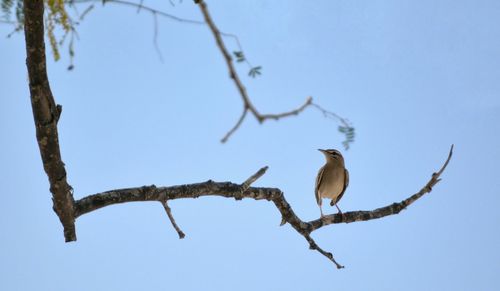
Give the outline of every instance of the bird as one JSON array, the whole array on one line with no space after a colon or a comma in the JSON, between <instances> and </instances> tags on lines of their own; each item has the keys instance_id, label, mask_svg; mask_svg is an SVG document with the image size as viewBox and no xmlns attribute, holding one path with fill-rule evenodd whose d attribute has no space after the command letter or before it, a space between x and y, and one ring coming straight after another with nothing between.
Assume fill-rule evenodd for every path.
<instances>
[{"instance_id":1,"label":"bird","mask_svg":"<svg viewBox=\"0 0 500 291\"><path fill-rule=\"evenodd\" d=\"M316 178L315 191L315 195L317 203L320 209L321 217L323 217L322 206L322 199L327 198L331 199L330 205L333 206L335 205L341 215L342 213L337 204L344 194L349 183L349 173L345 166L344 159L340 151L333 149L322 150L324 149L317 149L325 155L326 161L325 165L321 167Z\"/></svg>"}]
</instances>

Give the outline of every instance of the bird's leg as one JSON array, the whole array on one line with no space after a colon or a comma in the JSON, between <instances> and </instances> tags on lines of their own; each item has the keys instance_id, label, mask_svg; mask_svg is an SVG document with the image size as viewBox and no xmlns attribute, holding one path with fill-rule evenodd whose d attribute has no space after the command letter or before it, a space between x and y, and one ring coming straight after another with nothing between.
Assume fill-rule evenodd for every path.
<instances>
[{"instance_id":1,"label":"bird's leg","mask_svg":"<svg viewBox=\"0 0 500 291\"><path fill-rule=\"evenodd\" d=\"M334 204L338 210L338 213L343 215L342 211L340 209L337 204Z\"/></svg>"},{"instance_id":2,"label":"bird's leg","mask_svg":"<svg viewBox=\"0 0 500 291\"><path fill-rule=\"evenodd\" d=\"M336 203L335 204L336 208L338 209L338 213L341 215L342 219L343 222L344 220L344 215Z\"/></svg>"},{"instance_id":3,"label":"bird's leg","mask_svg":"<svg viewBox=\"0 0 500 291\"><path fill-rule=\"evenodd\" d=\"M322 209L322 200L321 198L318 202L318 205L320 209L320 218L323 218L324 217Z\"/></svg>"}]
</instances>

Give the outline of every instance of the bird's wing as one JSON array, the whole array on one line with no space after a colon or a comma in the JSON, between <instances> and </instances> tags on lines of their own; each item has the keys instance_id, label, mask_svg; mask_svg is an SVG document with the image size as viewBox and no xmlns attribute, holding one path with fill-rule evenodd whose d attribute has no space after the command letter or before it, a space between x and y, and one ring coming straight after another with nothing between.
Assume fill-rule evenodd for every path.
<instances>
[{"instance_id":1,"label":"bird's wing","mask_svg":"<svg viewBox=\"0 0 500 291\"><path fill-rule=\"evenodd\" d=\"M341 199L345 192L347 187L348 187L349 181L349 173L347 169L343 169L345 170L344 181L344 187L342 191L338 197L337 198L334 204L336 204Z\"/></svg>"},{"instance_id":2,"label":"bird's wing","mask_svg":"<svg viewBox=\"0 0 500 291\"><path fill-rule=\"evenodd\" d=\"M323 166L319 171L317 176L316 179L315 190L315 194L316 200L318 205L321 205L322 200L320 196L319 190L319 186L323 177L323 171L324 173L325 166Z\"/></svg>"}]
</instances>

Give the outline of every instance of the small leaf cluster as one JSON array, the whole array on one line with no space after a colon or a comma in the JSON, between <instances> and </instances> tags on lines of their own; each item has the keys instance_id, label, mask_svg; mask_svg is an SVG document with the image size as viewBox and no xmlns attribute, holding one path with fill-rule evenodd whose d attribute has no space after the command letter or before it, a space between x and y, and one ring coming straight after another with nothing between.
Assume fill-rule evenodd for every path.
<instances>
[{"instance_id":1,"label":"small leaf cluster","mask_svg":"<svg viewBox=\"0 0 500 291\"><path fill-rule=\"evenodd\" d=\"M23 1L21 0L1 0L0 6L3 14L1 17L7 21L12 21L11 18L13 10L15 13L15 27L13 32L8 35L9 37L15 32L21 31L23 28L24 20L23 5Z\"/></svg>"},{"instance_id":2,"label":"small leaf cluster","mask_svg":"<svg viewBox=\"0 0 500 291\"><path fill-rule=\"evenodd\" d=\"M73 4L64 0L44 0L45 10L46 12L44 18L45 26L45 30L47 34L48 42L51 48L53 57L56 62L60 59L60 54L59 49L63 46L66 39L69 38L68 51L70 58L70 63L69 70L73 69L73 55L74 57L73 41L76 31L74 25L79 24L73 21L67 13L66 6ZM9 22L12 22L15 26L14 31L9 34L9 37L16 32L22 31L24 24L23 0L0 0L0 8L2 12L2 18ZM15 21L11 19L14 11L15 13ZM57 36L57 31L61 31L60 36Z\"/></svg>"},{"instance_id":3,"label":"small leaf cluster","mask_svg":"<svg viewBox=\"0 0 500 291\"><path fill-rule=\"evenodd\" d=\"M62 43L65 38L73 29L69 18L67 13L65 9L64 0L47 0L46 4L48 7L48 14L46 19L47 33L53 54L54 60L57 61L60 59L59 47ZM58 42L55 35L55 31L56 27L61 27L64 33L62 39Z\"/></svg>"},{"instance_id":4,"label":"small leaf cluster","mask_svg":"<svg viewBox=\"0 0 500 291\"><path fill-rule=\"evenodd\" d=\"M254 78L258 75L261 75L261 71L262 67L260 66L255 67L251 68L248 74L250 76L253 78Z\"/></svg>"},{"instance_id":5,"label":"small leaf cluster","mask_svg":"<svg viewBox=\"0 0 500 291\"><path fill-rule=\"evenodd\" d=\"M339 132L345 135L345 139L342 143L345 149L348 150L350 146L351 143L354 142L355 134L355 128L349 125L344 125L346 126L339 126L338 129Z\"/></svg>"},{"instance_id":6,"label":"small leaf cluster","mask_svg":"<svg viewBox=\"0 0 500 291\"><path fill-rule=\"evenodd\" d=\"M236 59L236 62L241 63L246 62L250 67L250 71L249 69L248 75L253 78L257 77L257 76L262 74L261 69L262 71L262 66L259 66L253 67L247 59L242 51L233 51L233 53Z\"/></svg>"},{"instance_id":7,"label":"small leaf cluster","mask_svg":"<svg viewBox=\"0 0 500 291\"><path fill-rule=\"evenodd\" d=\"M246 61L246 59L243 52L241 51L234 51L233 53L236 58L237 63L238 62L242 62Z\"/></svg>"}]
</instances>

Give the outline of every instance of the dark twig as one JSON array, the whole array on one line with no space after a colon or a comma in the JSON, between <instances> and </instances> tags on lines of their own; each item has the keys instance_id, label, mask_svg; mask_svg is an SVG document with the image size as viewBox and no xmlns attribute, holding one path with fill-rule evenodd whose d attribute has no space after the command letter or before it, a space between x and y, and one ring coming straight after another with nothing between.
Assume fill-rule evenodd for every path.
<instances>
[{"instance_id":1,"label":"dark twig","mask_svg":"<svg viewBox=\"0 0 500 291\"><path fill-rule=\"evenodd\" d=\"M152 13L153 15L154 24L154 28L153 43L156 51L159 57L161 62L163 63L163 57L160 49L159 48L157 40L158 40L158 24L157 15L156 13Z\"/></svg>"},{"instance_id":2,"label":"dark twig","mask_svg":"<svg viewBox=\"0 0 500 291\"><path fill-rule=\"evenodd\" d=\"M308 97L303 105L293 110L287 112L275 114L260 114L251 101L245 88L233 64L232 58L225 45L221 36L222 34L216 26L211 17L206 4L203 0L197 1L197 2L204 17L205 21L210 29L216 41L218 47L222 54L227 65L230 77L235 84L242 99L244 107L244 111L236 123L226 134L221 140L222 143L226 143L229 138L241 125L246 115L247 111L250 111L255 118L261 123L269 119L273 120L277 120L291 116L294 116L299 114L308 107L312 105L321 110L325 114L330 113L314 103L312 97ZM343 124L346 120L333 113Z\"/></svg>"},{"instance_id":3,"label":"dark twig","mask_svg":"<svg viewBox=\"0 0 500 291\"><path fill-rule=\"evenodd\" d=\"M287 112L276 114L265 114L261 115L261 117L263 120L267 119L271 119L278 120L278 119L294 115L298 115L299 114L310 105L312 105L312 98L310 95L306 100L304 104L298 108Z\"/></svg>"},{"instance_id":4,"label":"dark twig","mask_svg":"<svg viewBox=\"0 0 500 291\"><path fill-rule=\"evenodd\" d=\"M311 251L312 250L315 250L319 252L321 254L326 257L336 265L337 269L341 269L345 267L344 266L339 264L334 258L332 253L324 251L323 249L319 247L313 239L308 235L306 236L305 237L308 242L309 242Z\"/></svg>"},{"instance_id":5,"label":"dark twig","mask_svg":"<svg viewBox=\"0 0 500 291\"><path fill-rule=\"evenodd\" d=\"M143 10L149 13L164 17L171 20L183 23L198 25L206 25L205 21L200 21L178 17L172 14L167 13L163 11L155 9L149 6L143 5L143 0L139 3L129 2L131 1L117 0L67 0L66 2L73 4L85 3L92 2L97 2L105 4L110 3L137 8L137 12ZM243 51L243 48L239 39L237 35L230 33L219 31L221 35L225 37L231 38L235 41L237 48L238 46L239 51ZM250 67L251 65L246 58L245 60Z\"/></svg>"},{"instance_id":6,"label":"dark twig","mask_svg":"<svg viewBox=\"0 0 500 291\"><path fill-rule=\"evenodd\" d=\"M311 106L312 106L319 110L324 116L324 117L334 119L338 121L347 127L351 127L351 123L346 119L333 112L329 111L325 109L319 105L311 102Z\"/></svg>"},{"instance_id":7,"label":"dark twig","mask_svg":"<svg viewBox=\"0 0 500 291\"><path fill-rule=\"evenodd\" d=\"M177 224L172 214L171 209L168 205L168 199L167 201L166 199L161 202L167 214L172 225L177 232L179 236L179 239L182 239L186 236Z\"/></svg>"},{"instance_id":8,"label":"dark twig","mask_svg":"<svg viewBox=\"0 0 500 291\"><path fill-rule=\"evenodd\" d=\"M221 140L221 143L225 143L234 132L239 128L243 121L248 111L246 107L244 107L243 111L240 117L237 122L226 134Z\"/></svg>"},{"instance_id":9,"label":"dark twig","mask_svg":"<svg viewBox=\"0 0 500 291\"><path fill-rule=\"evenodd\" d=\"M250 111L259 122L261 123L268 119L275 119L275 120L292 115L295 115L299 113L312 103L312 99L310 96L304 105L295 110L281 114L270 114L264 115L260 114L252 103L240 78L239 77L233 64L232 57L226 48L221 36L220 32L213 21L208 11L207 6L204 1L199 1L199 6L207 24L213 34L217 44L226 62L230 76L233 80L239 92L244 104L244 111ZM224 143L229 137L241 124L245 114L241 114L243 118L239 119L237 123L226 135L222 140Z\"/></svg>"},{"instance_id":10,"label":"dark twig","mask_svg":"<svg viewBox=\"0 0 500 291\"><path fill-rule=\"evenodd\" d=\"M247 190L255 181L265 174L268 168L268 166L265 166L260 169L254 174L250 177L243 183L242 184L242 188L241 192L243 192Z\"/></svg>"},{"instance_id":11,"label":"dark twig","mask_svg":"<svg viewBox=\"0 0 500 291\"><path fill-rule=\"evenodd\" d=\"M139 10L145 11L162 16L171 20L179 22L200 25L204 25L204 21L200 21L182 18L176 16L156 9L146 6L141 3L136 3L128 1L118 0L77 0L73 2L75 3L96 2L103 2L105 4L111 3L116 4L133 7Z\"/></svg>"}]
</instances>

